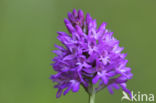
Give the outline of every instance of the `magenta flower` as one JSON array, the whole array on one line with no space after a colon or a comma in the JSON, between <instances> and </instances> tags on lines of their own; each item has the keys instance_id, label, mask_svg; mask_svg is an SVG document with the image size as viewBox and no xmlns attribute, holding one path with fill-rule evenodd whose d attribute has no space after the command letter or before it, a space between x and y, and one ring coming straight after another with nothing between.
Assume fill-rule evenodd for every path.
<instances>
[{"instance_id":1,"label":"magenta flower","mask_svg":"<svg viewBox=\"0 0 156 103\"><path fill-rule=\"evenodd\" d=\"M97 27L96 20L91 18L91 17L88 12L85 19L83 12L80 9L78 12L74 9L72 13L68 12L68 19L64 19L65 24L69 32L69 33L62 32L58 32L58 38L64 46L60 46L56 45L54 46L58 49L56 50L52 51L58 55L53 59L54 63L52 63L52 65L57 74L51 76L50 79L54 82L56 82L55 88L59 88L56 96L57 98L61 96L61 94L67 94L71 89L74 93L78 91L80 87L80 85L82 85L90 97L90 103L94 103L95 93L96 93L104 88L108 88L109 92L113 95L113 89L121 89L126 92L131 96L131 92L126 88L126 82L130 79L132 78L131 68L125 66L129 60L125 60L126 54L120 52L124 49L123 47L119 47L119 41L115 38L113 36L113 32L110 31L106 29L106 23L102 23L98 29ZM98 86L96 88L95 86L98 82Z\"/></svg>"}]
</instances>

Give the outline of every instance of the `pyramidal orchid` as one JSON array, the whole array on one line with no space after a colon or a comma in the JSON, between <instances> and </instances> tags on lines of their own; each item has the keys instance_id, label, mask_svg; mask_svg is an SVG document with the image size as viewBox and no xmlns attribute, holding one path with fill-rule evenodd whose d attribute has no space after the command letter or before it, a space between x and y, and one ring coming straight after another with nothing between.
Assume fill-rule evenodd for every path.
<instances>
[{"instance_id":1,"label":"pyramidal orchid","mask_svg":"<svg viewBox=\"0 0 156 103\"><path fill-rule=\"evenodd\" d=\"M57 56L53 58L53 62L52 64L53 68L56 72L56 74L51 76L50 78L52 81L57 83L54 87L58 89L56 96L58 99L62 94L65 95L71 90L73 92L78 92L81 85L89 95L89 103L95 103L95 94L105 88L107 88L110 93L113 94L113 89L120 89L120 88L131 96L131 92L127 89L126 82L130 79L131 79L133 75L131 72L131 68L127 67L126 66L128 60L125 59L126 55L127 54L121 53L124 48L123 47L119 47L119 41L113 36L113 32L110 31L106 29L106 23L104 22L98 27L97 28L96 20L91 17L89 13L87 13L85 17L82 10L77 11L73 8L73 13L69 12L68 15L68 19L64 19L65 25L67 28L69 32L68 33L62 32L56 32L58 33L58 37L56 38L65 46L60 46L56 45L54 46L58 49L53 51Z\"/></svg>"}]
</instances>

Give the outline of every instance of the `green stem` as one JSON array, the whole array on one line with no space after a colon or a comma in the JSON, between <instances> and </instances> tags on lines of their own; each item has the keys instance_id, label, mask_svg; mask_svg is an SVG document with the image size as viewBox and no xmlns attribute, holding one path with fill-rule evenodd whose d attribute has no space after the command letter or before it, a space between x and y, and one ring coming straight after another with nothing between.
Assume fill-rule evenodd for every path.
<instances>
[{"instance_id":1,"label":"green stem","mask_svg":"<svg viewBox=\"0 0 156 103\"><path fill-rule=\"evenodd\" d=\"M90 88L89 99L89 103L95 103L95 97L96 91L95 93L95 88L92 84Z\"/></svg>"}]
</instances>

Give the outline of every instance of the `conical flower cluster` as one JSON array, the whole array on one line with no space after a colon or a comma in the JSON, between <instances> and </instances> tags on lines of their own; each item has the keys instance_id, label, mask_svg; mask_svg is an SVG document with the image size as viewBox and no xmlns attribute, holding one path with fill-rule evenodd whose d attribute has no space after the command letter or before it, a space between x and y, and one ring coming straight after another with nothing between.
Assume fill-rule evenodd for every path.
<instances>
[{"instance_id":1,"label":"conical flower cluster","mask_svg":"<svg viewBox=\"0 0 156 103\"><path fill-rule=\"evenodd\" d=\"M97 84L98 82L98 85L95 90L97 92L104 88L108 88L108 89L111 94L113 93L113 89L120 89L120 88L131 95L130 91L126 88L126 82L130 79L132 78L131 68L125 66L129 60L125 60L126 54L120 52L124 49L123 47L119 47L119 41L115 38L113 36L113 32L110 31L106 29L106 22L102 23L99 27L97 27L96 20L91 17L89 13L87 13L85 18L82 10L77 11L74 9L72 13L68 12L68 19L64 19L65 24L69 32L69 33L62 32L58 32L58 40L65 46L60 46L56 45L54 46L58 49L56 50L52 51L58 55L53 59L54 63L52 63L53 69L58 73L56 74L51 76L50 78L53 82L57 82L57 83L54 88L58 88L58 91L56 97L60 97L62 93L63 95L67 94L71 89L74 93L75 92L79 91L80 85L82 85L88 93L90 85Z\"/></svg>"}]
</instances>

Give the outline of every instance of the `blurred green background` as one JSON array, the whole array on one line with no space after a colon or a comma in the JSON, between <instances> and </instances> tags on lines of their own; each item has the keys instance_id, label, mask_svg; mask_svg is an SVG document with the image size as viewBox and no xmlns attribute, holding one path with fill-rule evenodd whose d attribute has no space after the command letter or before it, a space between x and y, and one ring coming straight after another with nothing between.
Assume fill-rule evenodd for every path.
<instances>
[{"instance_id":1,"label":"blurred green background","mask_svg":"<svg viewBox=\"0 0 156 103\"><path fill-rule=\"evenodd\" d=\"M124 52L128 53L127 59L129 60L128 66L130 66L134 75L133 79L128 82L128 88L133 91L137 93L139 91L147 94L152 93L156 95L156 82L155 78L156 70L155 66L156 50L156 1L154 0L0 0L0 103L88 103L88 96L82 88L78 93L70 93L65 96L62 96L59 100L55 97L57 90L53 88L53 83L48 79L50 75L54 73L50 65L52 59L55 55L50 51L54 49L54 43L60 44L56 38L57 36L56 31L67 31L64 25L63 20L67 16L67 12L72 10L74 8L78 9L82 9L85 13L89 12L93 18L96 18L99 26L103 21L108 23L107 28L114 32L115 37L120 40L120 46L124 46L125 48ZM106 88L96 95L96 103L120 103L121 101L122 94L121 90L115 91L115 95L110 95ZM123 103L130 103L125 100Z\"/></svg>"}]
</instances>

